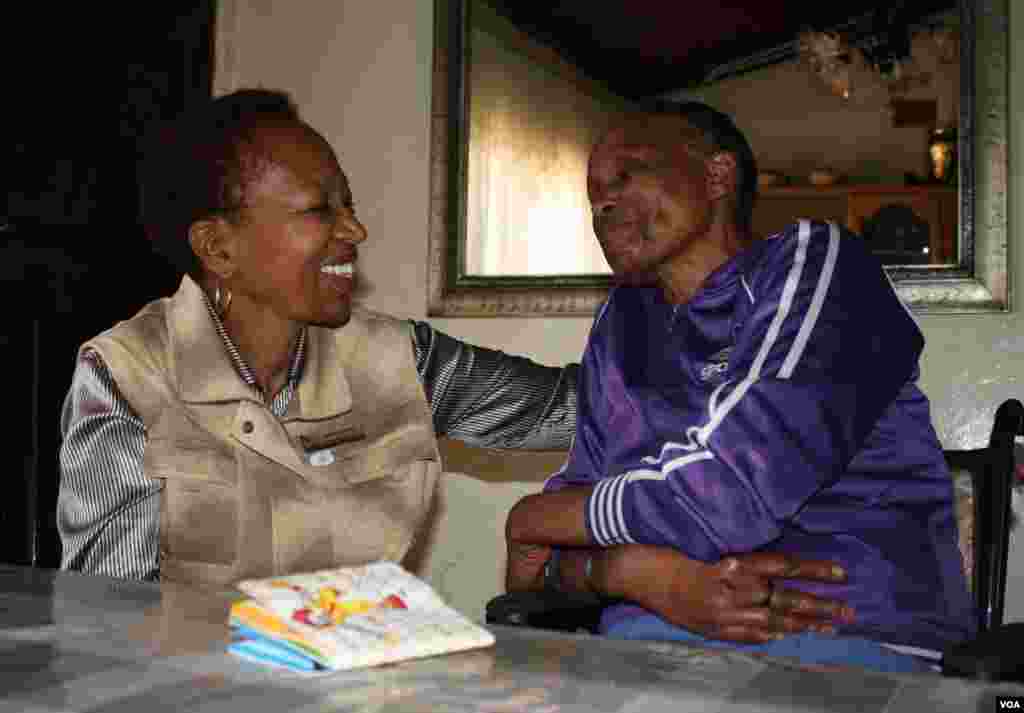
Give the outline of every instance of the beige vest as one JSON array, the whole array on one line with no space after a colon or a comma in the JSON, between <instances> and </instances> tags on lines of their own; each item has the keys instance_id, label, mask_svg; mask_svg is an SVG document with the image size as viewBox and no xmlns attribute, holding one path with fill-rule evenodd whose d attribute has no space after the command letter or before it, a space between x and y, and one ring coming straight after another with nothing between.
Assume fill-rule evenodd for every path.
<instances>
[{"instance_id":1,"label":"beige vest","mask_svg":"<svg viewBox=\"0 0 1024 713\"><path fill-rule=\"evenodd\" d=\"M441 467L429 407L416 372L409 326L402 321L356 309L348 325L338 330L308 329L304 373L285 417L279 421L239 377L210 318L199 287L187 276L174 297L153 302L133 317L82 346L99 351L121 393L146 425L145 475L163 482L160 524L160 566L162 579L214 586L224 586L239 579L367 562L376 559L401 560L427 516Z\"/></svg>"}]
</instances>

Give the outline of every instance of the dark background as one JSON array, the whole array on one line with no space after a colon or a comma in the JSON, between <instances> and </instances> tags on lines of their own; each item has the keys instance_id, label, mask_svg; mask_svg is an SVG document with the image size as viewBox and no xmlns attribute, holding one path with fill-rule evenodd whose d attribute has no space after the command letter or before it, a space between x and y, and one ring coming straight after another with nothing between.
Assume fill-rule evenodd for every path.
<instances>
[{"instance_id":1,"label":"dark background","mask_svg":"<svg viewBox=\"0 0 1024 713\"><path fill-rule=\"evenodd\" d=\"M0 329L0 366L6 384L2 499L0 503L0 561L51 567L60 563L55 528L60 408L72 376L77 348L83 341L131 315L152 298L172 294L180 277L151 252L139 223L136 178L141 138L152 121L170 117L211 95L214 0L202 2L145 3L134 7L112 2L108 8L50 6L45 9L5 11L5 43L0 51L6 73L3 131L0 146L0 245L0 295L6 316Z\"/></svg>"}]
</instances>

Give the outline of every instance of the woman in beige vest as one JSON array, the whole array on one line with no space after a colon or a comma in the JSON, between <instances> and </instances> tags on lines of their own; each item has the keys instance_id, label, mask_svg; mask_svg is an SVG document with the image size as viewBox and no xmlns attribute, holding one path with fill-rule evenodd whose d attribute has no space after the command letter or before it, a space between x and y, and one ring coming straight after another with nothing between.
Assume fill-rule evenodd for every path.
<instances>
[{"instance_id":1,"label":"woman in beige vest","mask_svg":"<svg viewBox=\"0 0 1024 713\"><path fill-rule=\"evenodd\" d=\"M138 314L84 344L64 411L59 520L65 568L129 578L160 578L223 586L243 577L358 563L380 558L402 560L428 512L440 468L434 430L493 447L567 447L572 429L575 368L549 369L529 361L463 345L421 323L409 323L351 307L358 247L368 236L356 214L349 182L325 140L301 120L285 94L247 89L208 103L158 134L143 173L142 215L154 248L185 274L176 295L150 303Z\"/></svg>"},{"instance_id":2,"label":"woman in beige vest","mask_svg":"<svg viewBox=\"0 0 1024 713\"><path fill-rule=\"evenodd\" d=\"M327 142L301 120L285 94L245 89L203 105L160 135L143 171L143 217L154 248L185 274L177 294L157 301L83 345L62 418L61 481L58 514L65 568L126 578L175 580L220 587L241 578L359 563L382 558L401 562L426 518L440 470L435 432L489 447L567 448L575 425L575 364L561 370L457 342L422 323L406 322L353 307L358 247L368 236L356 213L349 182ZM737 569L731 587L760 598L768 576L783 573L753 561ZM714 613L748 605L736 598L703 604ZM669 554L691 571L703 566Z\"/></svg>"}]
</instances>

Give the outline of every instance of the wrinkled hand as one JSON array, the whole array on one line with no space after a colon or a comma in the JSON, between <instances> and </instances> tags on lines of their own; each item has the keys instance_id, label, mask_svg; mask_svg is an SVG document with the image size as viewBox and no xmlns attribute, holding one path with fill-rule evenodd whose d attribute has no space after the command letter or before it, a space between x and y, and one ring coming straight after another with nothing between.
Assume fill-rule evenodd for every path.
<instances>
[{"instance_id":1,"label":"wrinkled hand","mask_svg":"<svg viewBox=\"0 0 1024 713\"><path fill-rule=\"evenodd\" d=\"M714 564L706 564L692 560L669 548L630 545L620 547L609 567L620 566L621 590L624 595L676 625L710 638L749 643L763 643L787 634L809 631L834 634L836 625L853 621L853 610L842 603L775 586L772 580L786 578L835 583L845 582L845 573L834 563L816 560L804 560L776 553L757 553L728 557Z\"/></svg>"}]
</instances>

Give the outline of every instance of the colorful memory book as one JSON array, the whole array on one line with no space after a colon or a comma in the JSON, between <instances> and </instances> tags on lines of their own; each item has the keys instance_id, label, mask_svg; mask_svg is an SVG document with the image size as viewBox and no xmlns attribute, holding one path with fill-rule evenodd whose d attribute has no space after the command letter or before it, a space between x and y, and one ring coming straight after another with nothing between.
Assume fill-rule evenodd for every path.
<instances>
[{"instance_id":1,"label":"colorful memory book","mask_svg":"<svg viewBox=\"0 0 1024 713\"><path fill-rule=\"evenodd\" d=\"M261 579L244 580L235 585L248 596L231 606L229 621L233 636L227 650L241 657L294 670L305 671L354 669L494 645L494 635L451 608L425 583L392 562L376 562L367 565Z\"/></svg>"}]
</instances>

